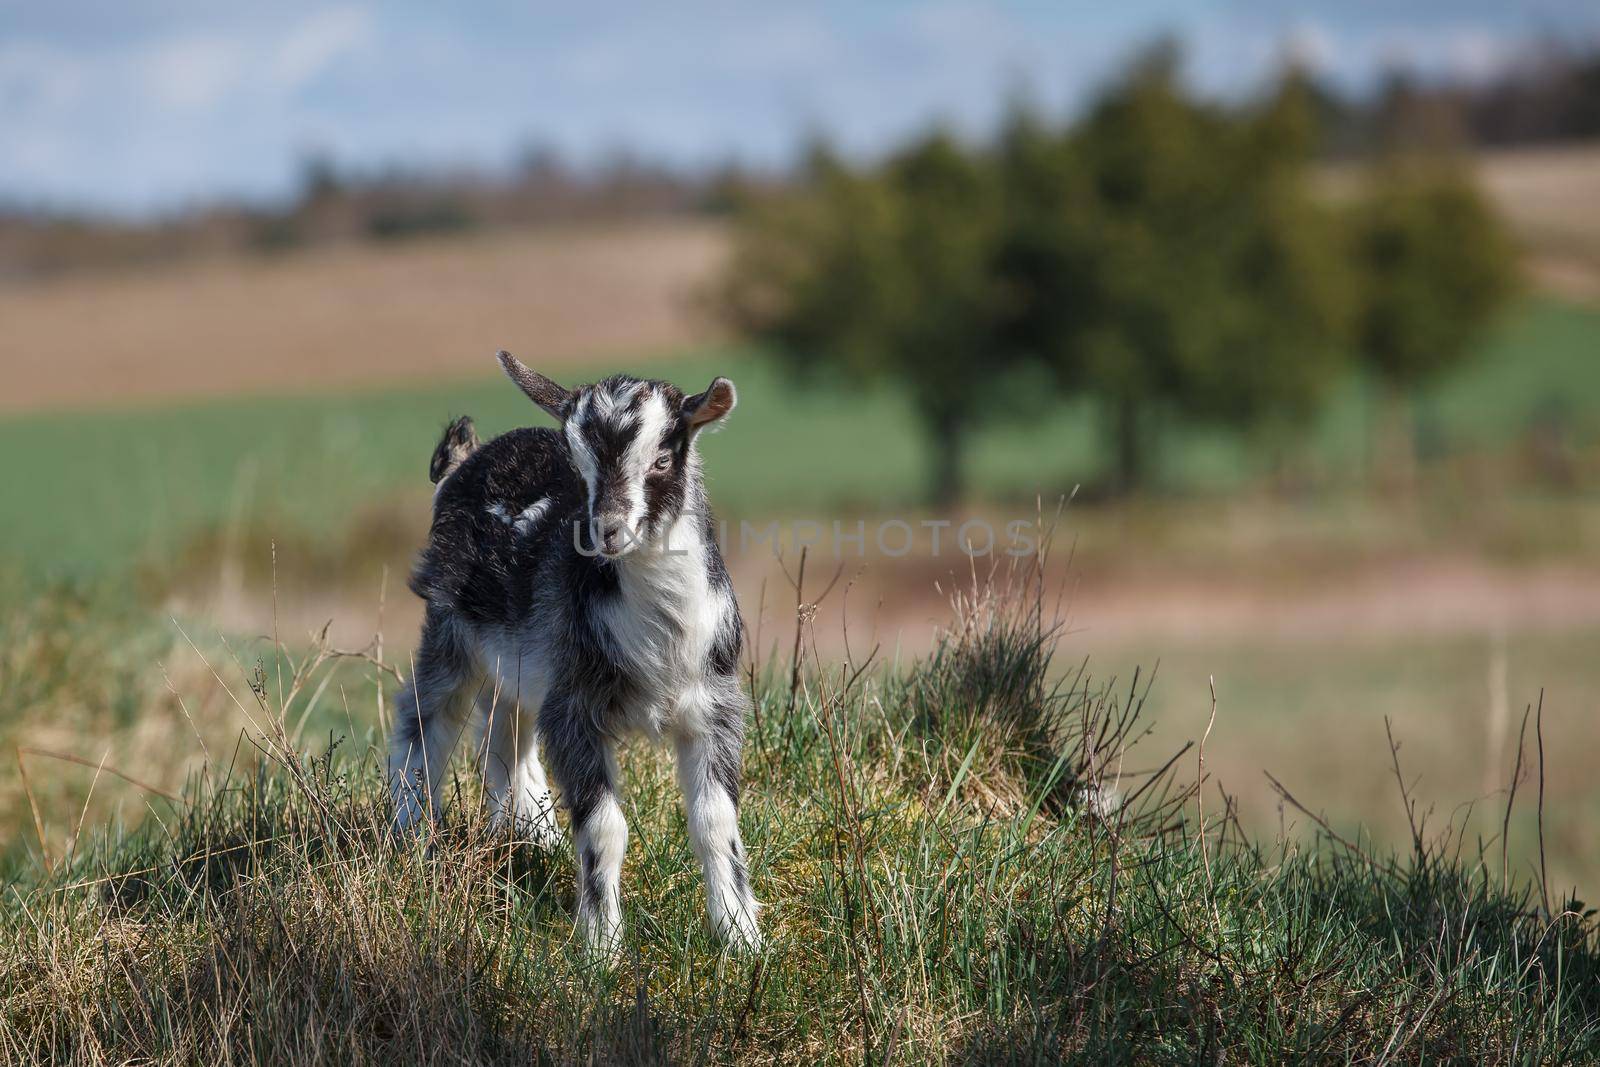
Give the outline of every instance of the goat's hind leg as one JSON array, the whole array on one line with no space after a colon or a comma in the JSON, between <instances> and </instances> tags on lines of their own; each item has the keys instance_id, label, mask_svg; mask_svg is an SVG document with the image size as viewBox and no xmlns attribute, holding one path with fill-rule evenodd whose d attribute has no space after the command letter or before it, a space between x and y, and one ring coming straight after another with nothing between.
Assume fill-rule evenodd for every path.
<instances>
[{"instance_id":1,"label":"goat's hind leg","mask_svg":"<svg viewBox=\"0 0 1600 1067\"><path fill-rule=\"evenodd\" d=\"M426 818L437 817L440 785L447 763L466 725L482 675L457 623L447 613L430 605L427 610L410 680L400 687L395 700L396 719L390 745L389 778L394 810L393 828L396 833L411 831Z\"/></svg>"},{"instance_id":2,"label":"goat's hind leg","mask_svg":"<svg viewBox=\"0 0 1600 1067\"><path fill-rule=\"evenodd\" d=\"M555 814L553 797L538 755L538 742L535 718L518 701L487 693L478 700L486 724L483 751L483 771L493 831L527 839L540 848L552 849L561 843L563 835Z\"/></svg>"}]
</instances>

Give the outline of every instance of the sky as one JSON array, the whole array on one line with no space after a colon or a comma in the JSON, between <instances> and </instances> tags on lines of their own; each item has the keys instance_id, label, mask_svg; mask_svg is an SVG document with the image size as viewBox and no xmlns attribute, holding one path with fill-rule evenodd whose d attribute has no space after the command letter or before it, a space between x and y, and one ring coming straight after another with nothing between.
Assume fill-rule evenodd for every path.
<instances>
[{"instance_id":1,"label":"sky","mask_svg":"<svg viewBox=\"0 0 1600 1067\"><path fill-rule=\"evenodd\" d=\"M1600 0L1211 0L1056 0L1052 2L834 2L512 3L172 0L0 0L0 203L140 217L224 198L269 201L293 194L304 160L318 154L345 166L505 167L532 145L550 146L579 164L622 151L682 167L736 159L755 166L781 166L811 132L825 131L849 152L871 153L937 121L976 136L988 128L1008 96L1020 91L1065 114L1081 106L1133 51L1166 33L1185 46L1190 80L1205 93L1238 94L1260 85L1289 53L1347 88L1361 89L1398 62L1428 73L1483 78L1502 68L1533 35L1600 41Z\"/></svg>"}]
</instances>

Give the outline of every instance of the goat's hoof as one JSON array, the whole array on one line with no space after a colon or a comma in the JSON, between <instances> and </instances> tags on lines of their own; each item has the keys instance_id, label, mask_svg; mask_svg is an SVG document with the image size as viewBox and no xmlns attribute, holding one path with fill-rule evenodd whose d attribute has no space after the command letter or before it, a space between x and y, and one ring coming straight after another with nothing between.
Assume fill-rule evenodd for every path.
<instances>
[{"instance_id":1,"label":"goat's hoof","mask_svg":"<svg viewBox=\"0 0 1600 1067\"><path fill-rule=\"evenodd\" d=\"M733 955L746 956L759 954L764 945L760 930L754 919L742 917L729 917L717 926L716 932L723 944L725 951Z\"/></svg>"},{"instance_id":2,"label":"goat's hoof","mask_svg":"<svg viewBox=\"0 0 1600 1067\"><path fill-rule=\"evenodd\" d=\"M759 932L749 931L731 935L724 938L724 951L731 956L740 957L753 957L759 955L764 947L764 942Z\"/></svg>"},{"instance_id":3,"label":"goat's hoof","mask_svg":"<svg viewBox=\"0 0 1600 1067\"><path fill-rule=\"evenodd\" d=\"M583 946L585 959L592 965L608 968L614 966L620 959L622 952L622 931L620 923L605 928L599 923L580 916L577 933Z\"/></svg>"},{"instance_id":4,"label":"goat's hoof","mask_svg":"<svg viewBox=\"0 0 1600 1067\"><path fill-rule=\"evenodd\" d=\"M413 848L429 839L430 822L426 817L409 813L402 808L391 820L387 834L388 843L397 848Z\"/></svg>"},{"instance_id":5,"label":"goat's hoof","mask_svg":"<svg viewBox=\"0 0 1600 1067\"><path fill-rule=\"evenodd\" d=\"M565 843L566 836L552 812L546 812L537 817L516 820L516 837L527 841L537 848L544 851L555 851Z\"/></svg>"}]
</instances>

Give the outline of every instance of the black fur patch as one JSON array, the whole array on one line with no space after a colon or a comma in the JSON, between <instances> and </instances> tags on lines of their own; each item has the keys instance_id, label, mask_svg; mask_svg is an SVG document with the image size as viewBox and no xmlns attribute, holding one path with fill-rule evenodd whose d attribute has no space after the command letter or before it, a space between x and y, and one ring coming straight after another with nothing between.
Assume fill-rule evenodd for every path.
<instances>
[{"instance_id":1,"label":"black fur patch","mask_svg":"<svg viewBox=\"0 0 1600 1067\"><path fill-rule=\"evenodd\" d=\"M716 711L720 717L739 723L739 729L731 733L714 735L706 740L707 749L707 773L712 782L726 793L736 810L740 802L742 771L742 708L720 707Z\"/></svg>"},{"instance_id":2,"label":"black fur patch","mask_svg":"<svg viewBox=\"0 0 1600 1067\"><path fill-rule=\"evenodd\" d=\"M723 676L736 675L741 650L740 627L736 621L735 625L723 627L719 630L708 654L708 668L712 673Z\"/></svg>"},{"instance_id":3,"label":"black fur patch","mask_svg":"<svg viewBox=\"0 0 1600 1067\"><path fill-rule=\"evenodd\" d=\"M732 875L736 888L741 896L748 891L748 870L740 846L739 838L735 837L730 842L730 859L732 870Z\"/></svg>"},{"instance_id":4,"label":"black fur patch","mask_svg":"<svg viewBox=\"0 0 1600 1067\"><path fill-rule=\"evenodd\" d=\"M603 891L596 878L597 858L592 849L586 848L582 850L581 865L581 884L584 908L597 912L603 904Z\"/></svg>"},{"instance_id":5,"label":"black fur patch","mask_svg":"<svg viewBox=\"0 0 1600 1067\"><path fill-rule=\"evenodd\" d=\"M561 435L552 429L515 429L478 447L439 489L428 544L419 557L409 586L428 603L454 610L472 622L506 624L525 616L530 608L534 583L571 564L570 538L518 538L513 527L491 510L513 515L540 501L547 501L544 520L566 531L582 517L584 493Z\"/></svg>"},{"instance_id":6,"label":"black fur patch","mask_svg":"<svg viewBox=\"0 0 1600 1067\"><path fill-rule=\"evenodd\" d=\"M550 769L561 786L563 802L571 813L575 832L580 832L594 810L607 795L616 793L606 756L604 731L609 705L588 705L574 695L583 686L602 693L614 693L618 686L617 679L596 672L586 679L574 677L584 662L580 659L569 666L569 673L551 690L539 712L539 727Z\"/></svg>"},{"instance_id":7,"label":"black fur patch","mask_svg":"<svg viewBox=\"0 0 1600 1067\"><path fill-rule=\"evenodd\" d=\"M689 482L688 460L690 437L688 425L676 411L678 406L669 395L666 399L674 420L660 445L671 455L671 463L666 471L653 472L647 477L645 487L646 516L644 520L648 529L659 529L665 521L681 513L689 495Z\"/></svg>"}]
</instances>

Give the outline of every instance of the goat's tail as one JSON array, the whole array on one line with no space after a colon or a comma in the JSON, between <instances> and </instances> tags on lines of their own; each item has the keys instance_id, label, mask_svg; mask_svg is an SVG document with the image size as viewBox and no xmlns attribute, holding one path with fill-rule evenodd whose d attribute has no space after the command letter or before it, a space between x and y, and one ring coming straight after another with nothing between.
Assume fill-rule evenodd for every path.
<instances>
[{"instance_id":1,"label":"goat's tail","mask_svg":"<svg viewBox=\"0 0 1600 1067\"><path fill-rule=\"evenodd\" d=\"M480 442L471 418L462 415L448 424L432 456L429 471L430 481L436 485L463 463L479 446Z\"/></svg>"}]
</instances>

